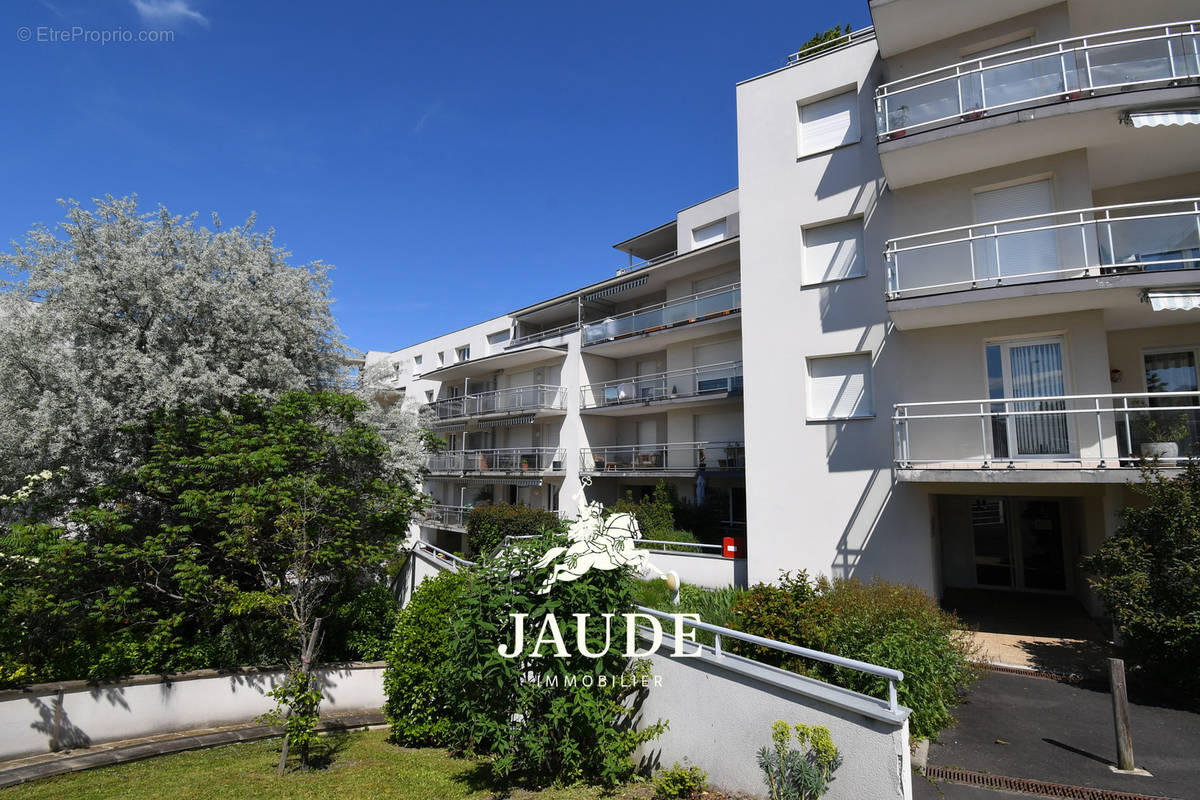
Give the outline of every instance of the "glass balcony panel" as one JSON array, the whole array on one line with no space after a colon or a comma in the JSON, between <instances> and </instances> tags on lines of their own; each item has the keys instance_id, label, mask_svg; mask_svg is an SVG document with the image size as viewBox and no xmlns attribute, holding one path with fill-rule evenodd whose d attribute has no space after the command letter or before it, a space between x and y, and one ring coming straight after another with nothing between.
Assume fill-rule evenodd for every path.
<instances>
[{"instance_id":1,"label":"glass balcony panel","mask_svg":"<svg viewBox=\"0 0 1200 800\"><path fill-rule=\"evenodd\" d=\"M1153 270L1194 268L1200 267L1200 228L1196 215L1134 219L1112 219L1102 223L1100 242L1105 263L1113 265L1114 271L1121 271L1121 264L1144 264L1138 269Z\"/></svg>"},{"instance_id":2,"label":"glass balcony panel","mask_svg":"<svg viewBox=\"0 0 1200 800\"><path fill-rule=\"evenodd\" d=\"M925 86L921 86L899 92L886 98L885 110L887 130L895 131L904 129L911 125L919 125L943 119L954 118L960 113L956 81L940 81ZM963 78L964 84L971 81L967 78Z\"/></svg>"},{"instance_id":3,"label":"glass balcony panel","mask_svg":"<svg viewBox=\"0 0 1200 800\"><path fill-rule=\"evenodd\" d=\"M1092 88L1110 87L1169 79L1173 77L1173 60L1168 38L1149 41L1096 46L1089 49L1088 56Z\"/></svg>"},{"instance_id":4,"label":"glass balcony panel","mask_svg":"<svg viewBox=\"0 0 1200 800\"><path fill-rule=\"evenodd\" d=\"M1066 93L1067 87L1063 78L1063 61L1058 54L987 68L982 73L982 106L988 108L997 108L1039 98Z\"/></svg>"}]
</instances>

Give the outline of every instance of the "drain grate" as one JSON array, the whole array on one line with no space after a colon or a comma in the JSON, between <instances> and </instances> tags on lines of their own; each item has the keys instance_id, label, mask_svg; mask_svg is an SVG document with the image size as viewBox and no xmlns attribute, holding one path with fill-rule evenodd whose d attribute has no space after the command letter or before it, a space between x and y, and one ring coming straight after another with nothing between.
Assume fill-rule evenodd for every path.
<instances>
[{"instance_id":1,"label":"drain grate","mask_svg":"<svg viewBox=\"0 0 1200 800\"><path fill-rule=\"evenodd\" d=\"M1033 795L1050 798L1062 798L1066 800L1171 800L1168 798L1085 787L1056 784L1033 780L1009 777L933 765L929 765L925 771L925 776L929 779Z\"/></svg>"}]
</instances>

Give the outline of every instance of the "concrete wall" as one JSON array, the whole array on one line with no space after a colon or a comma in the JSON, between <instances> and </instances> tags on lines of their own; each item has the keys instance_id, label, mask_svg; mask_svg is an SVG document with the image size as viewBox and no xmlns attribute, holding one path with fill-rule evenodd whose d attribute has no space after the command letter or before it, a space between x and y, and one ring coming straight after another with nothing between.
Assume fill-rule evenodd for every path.
<instances>
[{"instance_id":1,"label":"concrete wall","mask_svg":"<svg viewBox=\"0 0 1200 800\"><path fill-rule=\"evenodd\" d=\"M684 583L700 587L717 589L732 586L745 587L747 571L746 560L726 558L713 551L691 553L680 551L667 551L654 549L649 551L651 563L664 573L674 570ZM658 574L648 568L643 574L643 578L659 578Z\"/></svg>"},{"instance_id":2,"label":"concrete wall","mask_svg":"<svg viewBox=\"0 0 1200 800\"><path fill-rule=\"evenodd\" d=\"M669 721L669 730L638 752L643 764L666 767L685 758L707 771L709 784L723 790L765 796L767 790L755 758L760 747L771 747L770 730L775 721L827 726L844 760L825 797L831 800L882 800L912 797L909 755L908 708L889 713L884 702L732 655L717 656L706 646L700 658L671 658L674 640L666 634L660 652L650 657L653 673L660 682L648 690L639 714L643 725L661 719Z\"/></svg>"},{"instance_id":3,"label":"concrete wall","mask_svg":"<svg viewBox=\"0 0 1200 800\"><path fill-rule=\"evenodd\" d=\"M276 702L265 694L282 682L285 672L247 670L230 675L207 670L167 677L143 676L126 681L94 685L77 681L0 692L0 760L167 733L254 722L258 716L274 708ZM323 685L324 699L321 709L325 714L359 711L379 711L385 700L382 686L383 662L323 667L318 672Z\"/></svg>"}]
</instances>

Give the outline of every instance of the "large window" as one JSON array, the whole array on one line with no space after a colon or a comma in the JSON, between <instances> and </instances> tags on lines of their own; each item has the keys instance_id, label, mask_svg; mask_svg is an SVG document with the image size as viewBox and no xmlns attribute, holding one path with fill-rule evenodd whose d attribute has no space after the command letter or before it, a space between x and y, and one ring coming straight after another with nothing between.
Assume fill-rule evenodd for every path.
<instances>
[{"instance_id":1,"label":"large window","mask_svg":"<svg viewBox=\"0 0 1200 800\"><path fill-rule=\"evenodd\" d=\"M863 228L861 218L806 228L803 233L802 280L803 284L815 284L862 276L866 274L863 253Z\"/></svg>"},{"instance_id":2,"label":"large window","mask_svg":"<svg viewBox=\"0 0 1200 800\"><path fill-rule=\"evenodd\" d=\"M874 413L871 379L871 356L868 352L846 355L808 358L808 395L807 412L809 420L837 420L873 417Z\"/></svg>"},{"instance_id":3,"label":"large window","mask_svg":"<svg viewBox=\"0 0 1200 800\"><path fill-rule=\"evenodd\" d=\"M456 349L456 358L457 362L464 362L469 360L470 356L470 347L469 346L463 346Z\"/></svg>"},{"instance_id":4,"label":"large window","mask_svg":"<svg viewBox=\"0 0 1200 800\"><path fill-rule=\"evenodd\" d=\"M700 248L720 241L725 239L727 235L727 228L726 219L724 218L694 229L692 232L694 248Z\"/></svg>"},{"instance_id":5,"label":"large window","mask_svg":"<svg viewBox=\"0 0 1200 800\"><path fill-rule=\"evenodd\" d=\"M993 403L993 452L997 458L1066 455L1072 452L1067 415L1053 412L1066 411L1066 402L1060 398L1067 394L1062 337L1043 338L987 343L985 354L988 380L989 398L1010 400L1006 403ZM1025 400L1020 398L1043 398Z\"/></svg>"},{"instance_id":6,"label":"large window","mask_svg":"<svg viewBox=\"0 0 1200 800\"><path fill-rule=\"evenodd\" d=\"M802 157L829 150L848 144L858 142L860 138L857 93L853 90L814 102L800 104L798 108L799 120L799 155Z\"/></svg>"}]
</instances>

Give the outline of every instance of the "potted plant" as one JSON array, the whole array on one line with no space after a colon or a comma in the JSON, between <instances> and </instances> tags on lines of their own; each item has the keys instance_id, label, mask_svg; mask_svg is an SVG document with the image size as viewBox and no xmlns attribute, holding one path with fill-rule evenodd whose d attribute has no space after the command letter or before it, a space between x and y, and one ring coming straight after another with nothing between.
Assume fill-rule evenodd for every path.
<instances>
[{"instance_id":1,"label":"potted plant","mask_svg":"<svg viewBox=\"0 0 1200 800\"><path fill-rule=\"evenodd\" d=\"M1179 457L1179 442L1189 436L1188 416L1183 412L1173 415L1161 415L1157 417L1148 412L1142 412L1134 424L1140 444L1140 453L1143 458L1173 460Z\"/></svg>"},{"instance_id":2,"label":"potted plant","mask_svg":"<svg viewBox=\"0 0 1200 800\"><path fill-rule=\"evenodd\" d=\"M899 127L898 129L894 130L889 133L889 138L900 138L906 135L906 128L909 118L909 108L905 103L898 107L894 118Z\"/></svg>"}]
</instances>

